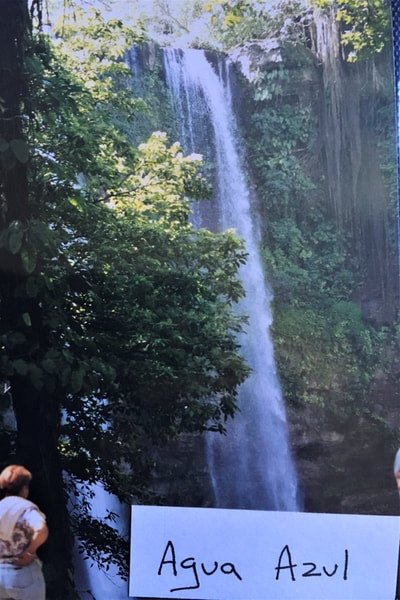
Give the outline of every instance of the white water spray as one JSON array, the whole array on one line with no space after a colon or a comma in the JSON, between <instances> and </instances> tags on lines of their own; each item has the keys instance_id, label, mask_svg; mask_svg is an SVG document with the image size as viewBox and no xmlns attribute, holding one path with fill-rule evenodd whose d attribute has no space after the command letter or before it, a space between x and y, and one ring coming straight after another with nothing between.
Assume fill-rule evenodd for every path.
<instances>
[{"instance_id":1,"label":"white water spray","mask_svg":"<svg viewBox=\"0 0 400 600\"><path fill-rule=\"evenodd\" d=\"M214 228L221 230L232 228L245 240L248 253L247 264L241 268L240 276L246 292L245 298L241 301L239 310L250 317L245 333L240 338L242 353L253 371L239 390L239 413L227 426L227 436L208 435L208 459L216 506L223 507L281 510L299 510L297 481L289 446L285 410L276 370L270 327L272 322L271 307L272 294L264 279L258 241L251 213L250 194L239 156L237 129L231 103L229 86L224 85L221 68L219 77L201 50L166 50L164 59L166 74L180 128L181 140L187 152L199 152L212 157L215 164L215 201L214 220L219 221ZM201 216L202 224L208 223L204 211Z\"/></svg>"}]
</instances>

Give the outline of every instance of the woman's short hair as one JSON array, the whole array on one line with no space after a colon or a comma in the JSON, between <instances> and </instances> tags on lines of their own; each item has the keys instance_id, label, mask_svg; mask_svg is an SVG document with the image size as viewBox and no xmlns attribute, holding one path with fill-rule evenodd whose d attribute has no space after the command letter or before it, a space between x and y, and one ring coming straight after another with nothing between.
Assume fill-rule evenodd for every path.
<instances>
[{"instance_id":1,"label":"woman's short hair","mask_svg":"<svg viewBox=\"0 0 400 600\"><path fill-rule=\"evenodd\" d=\"M20 465L8 465L0 474L0 489L2 489L6 495L18 495L24 486L29 485L32 478L32 474L24 467Z\"/></svg>"}]
</instances>

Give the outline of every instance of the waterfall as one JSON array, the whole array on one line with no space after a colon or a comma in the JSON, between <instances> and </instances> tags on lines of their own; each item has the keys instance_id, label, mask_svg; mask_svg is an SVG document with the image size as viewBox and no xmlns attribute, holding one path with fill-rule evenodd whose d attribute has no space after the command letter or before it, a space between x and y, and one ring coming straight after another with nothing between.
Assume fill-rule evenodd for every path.
<instances>
[{"instance_id":1,"label":"waterfall","mask_svg":"<svg viewBox=\"0 0 400 600\"><path fill-rule=\"evenodd\" d=\"M216 74L201 50L164 50L164 61L167 83L172 95L181 142L187 152L201 152L214 166L215 194L214 203L198 202L194 209L194 222L199 226L206 226L216 230L234 229L246 242L249 257L240 274L247 295L237 310L250 316L246 331L238 340L252 372L239 391L239 412L227 427L227 435L210 434L207 438L208 461L216 506L221 507L285 510L298 510L296 476L289 449L286 417L274 359L273 347L269 330L272 322L271 309L272 294L264 279L256 229L250 210L250 194L243 170L237 145L239 138L231 105L231 91L229 83L229 71L225 63L221 63ZM108 573L102 572L96 564L84 566L80 557L76 557L77 581L81 600L109 598L114 600L127 598L126 583L120 579L113 567ZM93 516L103 518L107 510L114 509L120 516L123 512L121 505L100 486L95 486ZM132 54L129 62L136 77L141 78L136 54ZM124 528L123 516L116 525L119 530Z\"/></svg>"},{"instance_id":2,"label":"waterfall","mask_svg":"<svg viewBox=\"0 0 400 600\"><path fill-rule=\"evenodd\" d=\"M209 434L207 440L208 463L216 507L280 510L298 510L298 495L296 475L290 452L284 404L277 375L270 329L272 321L271 310L272 293L264 278L258 240L256 218L251 215L251 196L241 162L238 146L240 141L232 108L228 73L226 68L219 68L218 74L207 60L204 51L168 49L163 53L167 84L170 90L184 151L201 153L214 162L215 194L213 214L213 229L222 230L232 228L245 240L248 254L247 264L242 267L240 275L246 294L239 307L240 312L249 316L245 333L239 339L244 357L253 371L240 388L238 397L239 411L234 419L228 423L226 436ZM209 215L196 206L194 222L202 226L208 225Z\"/></svg>"}]
</instances>

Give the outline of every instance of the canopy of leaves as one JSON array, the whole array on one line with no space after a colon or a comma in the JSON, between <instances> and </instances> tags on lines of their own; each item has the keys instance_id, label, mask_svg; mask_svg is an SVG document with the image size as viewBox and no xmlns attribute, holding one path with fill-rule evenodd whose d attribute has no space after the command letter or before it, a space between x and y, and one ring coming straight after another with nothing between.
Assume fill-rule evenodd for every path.
<instances>
[{"instance_id":1,"label":"canopy of leaves","mask_svg":"<svg viewBox=\"0 0 400 600\"><path fill-rule=\"evenodd\" d=\"M346 60L352 62L382 51L390 38L390 3L385 0L278 0L274 1L264 0L253 2L246 0L216 0L205 3L204 9L209 12L216 36L227 48L253 40L271 38L276 38L283 42L310 42L313 20L318 17L312 10L316 8L325 11L332 11L332 18L337 20L340 26L340 38Z\"/></svg>"},{"instance_id":2,"label":"canopy of leaves","mask_svg":"<svg viewBox=\"0 0 400 600\"><path fill-rule=\"evenodd\" d=\"M390 3L386 0L314 0L315 5L320 8L325 9L333 8L336 13L336 19L340 23L341 31L341 41L346 58L350 62L354 62L369 55L381 52L386 46L390 38Z\"/></svg>"},{"instance_id":3,"label":"canopy of leaves","mask_svg":"<svg viewBox=\"0 0 400 600\"><path fill-rule=\"evenodd\" d=\"M246 257L241 242L230 232L219 234L195 230L189 221L190 199L207 196L208 188L200 173L197 157L184 157L178 143L169 147L165 134L157 133L135 150L116 126L116 117L135 120L140 105L126 92L126 68L120 59L133 38L118 20L105 21L95 12L88 20L64 21L57 30L60 39L54 44L40 34L33 43L26 65L31 84L29 137L30 148L23 142L2 142L0 152L14 154L14 160L29 164L29 219L9 221L0 233L0 246L18 262L22 276L15 292L21 310L16 318L2 323L0 377L5 381L21 378L41 394L43 411L64 416L54 424L65 471L76 481L100 483L126 501L148 497L152 463L151 448L183 432L222 431L225 419L234 415L236 389L248 372L237 352L236 334L241 330L242 318L233 314L232 305L243 295L236 271ZM100 530L90 525L79 531L88 535L87 549L104 545ZM126 555L116 552L111 558L124 569ZM76 528L83 513L78 510Z\"/></svg>"},{"instance_id":4,"label":"canopy of leaves","mask_svg":"<svg viewBox=\"0 0 400 600\"><path fill-rule=\"evenodd\" d=\"M310 24L311 8L307 0L275 0L271 1L263 0L256 2L248 0L217 0L205 2L204 9L209 12L215 37L228 49L242 45L249 41L274 38L283 41L305 41L308 34L307 30Z\"/></svg>"}]
</instances>

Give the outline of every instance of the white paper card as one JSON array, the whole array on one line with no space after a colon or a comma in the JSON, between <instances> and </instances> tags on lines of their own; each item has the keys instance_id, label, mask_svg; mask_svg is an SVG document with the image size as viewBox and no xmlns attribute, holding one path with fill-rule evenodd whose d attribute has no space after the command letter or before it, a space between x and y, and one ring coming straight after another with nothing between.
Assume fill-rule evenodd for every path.
<instances>
[{"instance_id":1,"label":"white paper card","mask_svg":"<svg viewBox=\"0 0 400 600\"><path fill-rule=\"evenodd\" d=\"M216 600L394 600L399 546L400 517L276 512L143 506L133 506L131 530L130 596L150 598L175 598Z\"/></svg>"}]
</instances>

